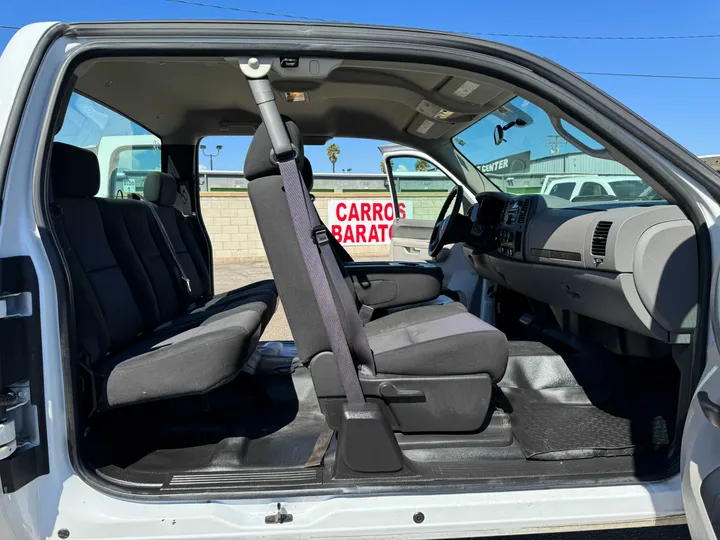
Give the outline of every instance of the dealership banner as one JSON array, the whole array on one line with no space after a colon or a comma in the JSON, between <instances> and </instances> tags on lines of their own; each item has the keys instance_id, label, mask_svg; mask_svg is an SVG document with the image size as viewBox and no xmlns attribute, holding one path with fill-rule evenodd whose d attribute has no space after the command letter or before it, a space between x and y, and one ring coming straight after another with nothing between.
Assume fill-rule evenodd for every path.
<instances>
[{"instance_id":1,"label":"dealership banner","mask_svg":"<svg viewBox=\"0 0 720 540\"><path fill-rule=\"evenodd\" d=\"M357 200L353 199L343 200L333 200L328 200L328 216L327 225L331 232L342 245L364 245L389 244L391 239L392 225L395 219L394 206L391 200ZM404 201L400 200L399 205L400 219L411 219L413 214L413 200Z\"/></svg>"}]
</instances>

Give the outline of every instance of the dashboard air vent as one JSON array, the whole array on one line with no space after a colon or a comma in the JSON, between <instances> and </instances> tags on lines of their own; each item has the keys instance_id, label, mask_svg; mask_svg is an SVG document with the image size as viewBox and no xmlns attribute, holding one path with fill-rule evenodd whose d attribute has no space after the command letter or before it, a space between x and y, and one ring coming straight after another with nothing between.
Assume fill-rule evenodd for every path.
<instances>
[{"instance_id":1,"label":"dashboard air vent","mask_svg":"<svg viewBox=\"0 0 720 540\"><path fill-rule=\"evenodd\" d=\"M521 207L519 211L518 224L523 224L526 220L531 200L528 198L521 203Z\"/></svg>"},{"instance_id":2,"label":"dashboard air vent","mask_svg":"<svg viewBox=\"0 0 720 540\"><path fill-rule=\"evenodd\" d=\"M591 252L593 256L606 256L606 251L608 235L612 225L612 222L606 221L600 221L596 226L592 239Z\"/></svg>"}]
</instances>

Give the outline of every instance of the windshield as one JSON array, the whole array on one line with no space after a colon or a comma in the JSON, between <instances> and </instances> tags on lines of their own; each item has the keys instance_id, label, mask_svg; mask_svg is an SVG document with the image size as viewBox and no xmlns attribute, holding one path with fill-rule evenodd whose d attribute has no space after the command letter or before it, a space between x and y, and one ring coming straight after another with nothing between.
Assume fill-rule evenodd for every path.
<instances>
[{"instance_id":1,"label":"windshield","mask_svg":"<svg viewBox=\"0 0 720 540\"><path fill-rule=\"evenodd\" d=\"M554 128L548 115L539 107L520 97L516 97L453 138L454 145L479 171L495 183L501 190L515 194L539 193L562 198L572 202L659 201L663 200L655 191L623 165L611 159L603 159L585 154L560 135ZM603 149L601 145L573 126L563 121L563 128L590 149Z\"/></svg>"}]
</instances>

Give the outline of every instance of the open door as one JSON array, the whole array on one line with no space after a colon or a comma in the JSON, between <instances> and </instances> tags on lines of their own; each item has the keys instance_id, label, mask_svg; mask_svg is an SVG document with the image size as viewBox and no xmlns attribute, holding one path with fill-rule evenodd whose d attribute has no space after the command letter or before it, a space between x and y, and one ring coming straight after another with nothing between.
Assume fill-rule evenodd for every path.
<instances>
[{"instance_id":1,"label":"open door","mask_svg":"<svg viewBox=\"0 0 720 540\"><path fill-rule=\"evenodd\" d=\"M716 337L710 340L706 367L690 406L682 439L681 454L682 490L688 525L693 539L720 539L720 354ZM715 296L717 303L717 289Z\"/></svg>"},{"instance_id":2,"label":"open door","mask_svg":"<svg viewBox=\"0 0 720 540\"><path fill-rule=\"evenodd\" d=\"M448 194L456 185L460 186L464 195L462 208L464 212L475 202L471 193L456 179L448 172L425 154L409 150L386 152L383 156L388 185L392 198L395 211L395 219L392 227L391 250L391 259L397 261L432 261L427 251L430 237L439 212ZM448 258L449 248L444 250L433 262L441 263Z\"/></svg>"},{"instance_id":3,"label":"open door","mask_svg":"<svg viewBox=\"0 0 720 540\"><path fill-rule=\"evenodd\" d=\"M482 280L470 265L460 244L444 247L437 257L433 258L428 254L428 244L439 213L449 193L455 186L459 186L463 199L461 211L466 213L475 201L473 193L448 171L424 153L405 148L397 150L390 150L383 153L385 172L395 211L391 240L391 259L395 261L433 262L442 268L444 275L444 288L459 295L458 299L477 314L485 310L480 307L481 299L486 296L482 291L490 285Z\"/></svg>"}]
</instances>

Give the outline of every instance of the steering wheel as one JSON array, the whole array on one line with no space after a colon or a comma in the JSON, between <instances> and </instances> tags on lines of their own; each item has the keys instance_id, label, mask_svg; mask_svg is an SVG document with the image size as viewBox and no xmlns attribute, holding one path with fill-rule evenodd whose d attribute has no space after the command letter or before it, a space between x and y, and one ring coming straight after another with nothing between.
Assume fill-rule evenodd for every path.
<instances>
[{"instance_id":1,"label":"steering wheel","mask_svg":"<svg viewBox=\"0 0 720 540\"><path fill-rule=\"evenodd\" d=\"M449 243L448 238L448 232L451 231L456 218L460 211L462 202L462 198L459 186L455 185L449 193L440 211L432 232L428 248L429 255L434 258L439 254L444 246ZM452 211L446 216L447 210L452 205Z\"/></svg>"}]
</instances>

